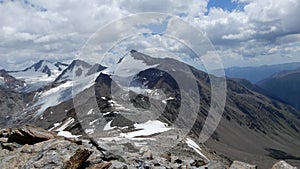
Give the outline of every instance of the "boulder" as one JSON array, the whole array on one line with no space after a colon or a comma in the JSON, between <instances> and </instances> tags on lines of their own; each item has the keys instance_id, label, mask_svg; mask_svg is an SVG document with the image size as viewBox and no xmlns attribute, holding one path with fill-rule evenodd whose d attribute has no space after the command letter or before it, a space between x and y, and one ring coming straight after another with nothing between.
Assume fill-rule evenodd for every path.
<instances>
[{"instance_id":1,"label":"boulder","mask_svg":"<svg viewBox=\"0 0 300 169\"><path fill-rule=\"evenodd\" d=\"M281 161L277 162L277 163L273 165L272 169L297 169L297 167L294 167L287 163L288 162L282 161Z\"/></svg>"},{"instance_id":2,"label":"boulder","mask_svg":"<svg viewBox=\"0 0 300 169\"><path fill-rule=\"evenodd\" d=\"M77 169L83 166L84 164L92 153L92 152L86 149L78 149L75 154L71 157L70 158L66 163L64 167L64 169Z\"/></svg>"},{"instance_id":3,"label":"boulder","mask_svg":"<svg viewBox=\"0 0 300 169\"><path fill-rule=\"evenodd\" d=\"M16 128L11 130L8 137L8 142L12 143L13 142L24 145L25 144L30 144L30 145L45 141L50 139L57 138L57 136L55 132L48 131L41 128L27 125L24 126L20 128Z\"/></svg>"},{"instance_id":4,"label":"boulder","mask_svg":"<svg viewBox=\"0 0 300 169\"><path fill-rule=\"evenodd\" d=\"M230 169L257 169L257 167L258 166L249 164L242 162L238 161L234 161L230 167Z\"/></svg>"}]
</instances>

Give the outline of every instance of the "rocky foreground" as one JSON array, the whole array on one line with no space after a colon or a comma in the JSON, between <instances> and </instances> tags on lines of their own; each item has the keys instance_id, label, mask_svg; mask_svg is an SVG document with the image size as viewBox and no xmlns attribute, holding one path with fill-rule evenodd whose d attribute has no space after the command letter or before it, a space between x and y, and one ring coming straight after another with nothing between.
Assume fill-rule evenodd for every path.
<instances>
[{"instance_id":1,"label":"rocky foreground","mask_svg":"<svg viewBox=\"0 0 300 169\"><path fill-rule=\"evenodd\" d=\"M25 169L38 168L49 169L85 169L103 169L114 168L118 169L133 168L159 168L163 169L176 168L224 169L228 168L233 169L253 169L257 168L256 166L237 161L230 162L215 158L211 160L200 158L185 158L186 154L183 153L174 155L171 151L160 155L155 155L155 153L145 147L140 149L137 153L129 153L128 156L121 156L116 153L107 145L103 144L100 145L91 139L90 140L73 138L68 138L60 136L56 133L32 126L23 126L23 127L11 129L2 129L0 132L0 153L1 169L8 169L20 168ZM273 165L272 169L297 169L283 161L281 161Z\"/></svg>"}]
</instances>

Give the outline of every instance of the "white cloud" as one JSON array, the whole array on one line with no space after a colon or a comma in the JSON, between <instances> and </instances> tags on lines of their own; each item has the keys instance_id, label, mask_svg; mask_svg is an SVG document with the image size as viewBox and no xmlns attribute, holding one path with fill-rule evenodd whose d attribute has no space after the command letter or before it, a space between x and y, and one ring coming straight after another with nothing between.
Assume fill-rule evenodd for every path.
<instances>
[{"instance_id":1,"label":"white cloud","mask_svg":"<svg viewBox=\"0 0 300 169\"><path fill-rule=\"evenodd\" d=\"M62 59L70 60L75 57L74 53L83 46L86 41L95 31L109 23L128 15L141 12L161 12L181 16L184 20L188 21L206 34L220 53L226 55L222 57L233 61L223 61L229 65L236 65L240 63L249 64L260 64L260 62L266 62L266 58L277 61L284 61L287 57L297 61L299 49L300 21L298 17L300 16L300 0L234 0L235 2L244 4L243 10L226 11L220 8L211 8L207 17L205 14L208 0L199 1L199 0L186 1L180 0L176 1L168 0L163 1L159 0L103 0L99 1L95 0L87 1L63 0L55 0L49 1L31 0L27 3L24 1L11 1L5 0L0 6L0 67L10 69L20 63L19 67L34 60L51 58L49 60ZM129 28L124 25L120 25L120 27L111 28L102 38L102 42L107 41L114 36L123 36L114 33L120 29ZM183 49L173 43L169 45L171 51L179 51ZM145 32L149 32L148 28L144 27L131 29L133 30L144 29ZM137 22L143 23L143 18L134 20ZM191 33L190 40L197 41ZM141 45L147 46L146 42L142 42Z\"/></svg>"}]
</instances>

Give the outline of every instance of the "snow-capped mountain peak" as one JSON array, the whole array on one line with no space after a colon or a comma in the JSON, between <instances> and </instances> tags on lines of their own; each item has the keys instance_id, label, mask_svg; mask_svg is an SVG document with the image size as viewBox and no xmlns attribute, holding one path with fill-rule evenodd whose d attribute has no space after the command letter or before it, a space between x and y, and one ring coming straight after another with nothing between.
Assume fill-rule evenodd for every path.
<instances>
[{"instance_id":1,"label":"snow-capped mountain peak","mask_svg":"<svg viewBox=\"0 0 300 169\"><path fill-rule=\"evenodd\" d=\"M61 73L68 65L60 62L54 62L45 60L41 60L29 67L19 71L10 71L9 74L19 80L25 81L25 86L22 90L27 92L35 90L48 84L53 82Z\"/></svg>"},{"instance_id":2,"label":"snow-capped mountain peak","mask_svg":"<svg viewBox=\"0 0 300 169\"><path fill-rule=\"evenodd\" d=\"M40 61L25 69L21 72L26 72L31 71L44 73L48 75L48 77L52 76L56 74L56 76L58 72L59 73L69 65L59 62L53 62L45 60L40 60Z\"/></svg>"},{"instance_id":3,"label":"snow-capped mountain peak","mask_svg":"<svg viewBox=\"0 0 300 169\"><path fill-rule=\"evenodd\" d=\"M57 78L55 81L56 82L61 82L71 80L76 80L73 78L79 78L88 76L98 72L106 68L98 64L92 65L84 61L77 59L79 60L74 60Z\"/></svg>"}]
</instances>

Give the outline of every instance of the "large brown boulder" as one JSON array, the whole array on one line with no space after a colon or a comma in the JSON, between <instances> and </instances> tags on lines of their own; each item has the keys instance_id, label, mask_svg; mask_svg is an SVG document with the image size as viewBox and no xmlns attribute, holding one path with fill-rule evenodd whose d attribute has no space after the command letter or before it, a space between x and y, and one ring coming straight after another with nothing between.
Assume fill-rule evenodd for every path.
<instances>
[{"instance_id":1,"label":"large brown boulder","mask_svg":"<svg viewBox=\"0 0 300 169\"><path fill-rule=\"evenodd\" d=\"M57 138L57 136L55 132L45 130L41 128L28 125L26 125L24 126L19 128L11 129L11 130L8 137L8 142L16 142L16 143L24 145L25 144L30 144L30 145L45 141L50 139Z\"/></svg>"}]
</instances>

